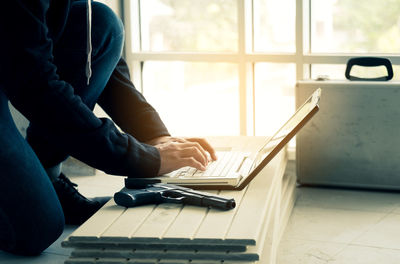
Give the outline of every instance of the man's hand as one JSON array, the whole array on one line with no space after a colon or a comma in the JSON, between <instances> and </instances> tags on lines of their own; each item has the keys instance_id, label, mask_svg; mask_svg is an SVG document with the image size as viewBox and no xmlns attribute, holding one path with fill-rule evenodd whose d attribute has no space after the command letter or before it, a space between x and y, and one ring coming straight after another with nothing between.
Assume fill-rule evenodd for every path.
<instances>
[{"instance_id":1,"label":"man's hand","mask_svg":"<svg viewBox=\"0 0 400 264\"><path fill-rule=\"evenodd\" d=\"M190 166L200 170L205 170L210 160L215 160L217 159L215 151L209 143L204 138L188 138L166 137L161 137L151 140L145 143L153 145L159 150L161 158L161 164L159 174L160 175L167 173L186 166Z\"/></svg>"}]
</instances>

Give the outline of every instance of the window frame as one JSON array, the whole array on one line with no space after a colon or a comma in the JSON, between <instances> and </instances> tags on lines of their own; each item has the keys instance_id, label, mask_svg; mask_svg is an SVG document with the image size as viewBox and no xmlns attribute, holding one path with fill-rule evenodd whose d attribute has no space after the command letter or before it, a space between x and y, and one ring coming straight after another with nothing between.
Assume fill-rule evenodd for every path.
<instances>
[{"instance_id":1,"label":"window frame","mask_svg":"<svg viewBox=\"0 0 400 264\"><path fill-rule=\"evenodd\" d=\"M149 61L173 61L196 62L227 63L234 63L238 65L238 75L239 84L238 88L239 100L239 113L238 113L240 128L239 127L240 135L255 135L255 88L254 71L255 63L265 62L268 63L290 63L295 64L296 72L296 81L311 78L311 64L346 64L351 57L382 56L390 59L393 65L400 65L400 55L384 53L311 53L311 0L295 0L296 7L295 32L295 53L279 53L253 52L253 0L236 0L237 5L238 31L238 52L155 52L141 51L140 28L140 0L122 0L124 22L126 31L125 56L133 74L133 81L138 89L143 92L142 71L144 62ZM138 32L133 35L130 32ZM134 47L133 51L130 47Z\"/></svg>"}]
</instances>

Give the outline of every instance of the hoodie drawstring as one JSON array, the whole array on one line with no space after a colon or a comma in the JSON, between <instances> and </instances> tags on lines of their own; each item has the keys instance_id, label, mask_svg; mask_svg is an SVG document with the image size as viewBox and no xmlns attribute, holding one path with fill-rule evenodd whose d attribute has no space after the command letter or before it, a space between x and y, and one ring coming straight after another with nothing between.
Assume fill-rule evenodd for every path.
<instances>
[{"instance_id":1,"label":"hoodie drawstring","mask_svg":"<svg viewBox=\"0 0 400 264\"><path fill-rule=\"evenodd\" d=\"M92 45L91 41L91 37L92 17L92 5L91 0L88 0L87 3L87 60L85 74L86 72L87 81L87 85L89 85L90 79L92 75L91 62Z\"/></svg>"}]
</instances>

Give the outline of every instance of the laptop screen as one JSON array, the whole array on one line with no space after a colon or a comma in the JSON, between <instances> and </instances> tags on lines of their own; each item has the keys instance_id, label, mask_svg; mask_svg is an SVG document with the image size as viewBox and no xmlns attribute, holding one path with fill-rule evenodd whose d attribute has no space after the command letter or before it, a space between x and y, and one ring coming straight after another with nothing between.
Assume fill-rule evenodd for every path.
<instances>
[{"instance_id":1,"label":"laptop screen","mask_svg":"<svg viewBox=\"0 0 400 264\"><path fill-rule=\"evenodd\" d=\"M284 146L280 146L284 141L284 145L294 136L303 124L301 123L308 120L307 116L311 114L315 108L318 108L318 104L320 97L321 93L321 89L317 89L308 99L296 112L266 143L262 148L251 157L248 157L254 161L248 173L249 174L277 148L281 149Z\"/></svg>"}]
</instances>

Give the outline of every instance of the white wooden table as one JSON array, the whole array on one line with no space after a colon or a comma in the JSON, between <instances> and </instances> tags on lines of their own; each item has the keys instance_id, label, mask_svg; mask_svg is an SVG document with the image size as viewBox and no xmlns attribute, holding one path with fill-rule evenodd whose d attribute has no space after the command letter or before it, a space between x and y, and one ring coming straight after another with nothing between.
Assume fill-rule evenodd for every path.
<instances>
[{"instance_id":1,"label":"white wooden table","mask_svg":"<svg viewBox=\"0 0 400 264\"><path fill-rule=\"evenodd\" d=\"M107 204L63 242L63 246L75 248L70 258L66 263L204 263L255 263L275 263L275 254L278 243L294 203L295 178L283 177L286 164L286 153L283 149L246 188L240 191L210 191L213 193L235 199L237 205L235 209L227 211L200 207L171 204L149 205L131 208L118 207L112 199ZM211 143L216 147L230 145L236 147L244 147L249 150L256 148L257 144L261 142L266 138L254 137L225 137L223 138L210 138Z\"/></svg>"}]
</instances>

